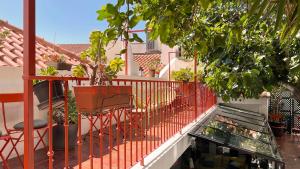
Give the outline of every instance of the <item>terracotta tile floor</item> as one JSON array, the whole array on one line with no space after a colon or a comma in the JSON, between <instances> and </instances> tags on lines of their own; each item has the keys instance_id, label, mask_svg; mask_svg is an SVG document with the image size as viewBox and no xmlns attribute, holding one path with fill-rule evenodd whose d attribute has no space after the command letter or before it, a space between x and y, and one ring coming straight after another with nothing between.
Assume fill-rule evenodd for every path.
<instances>
[{"instance_id":1,"label":"terracotta tile floor","mask_svg":"<svg viewBox=\"0 0 300 169\"><path fill-rule=\"evenodd\" d=\"M286 169L300 169L300 136L298 140L294 137L290 135L287 134L280 138L277 138L277 144L279 145L280 151L285 163L286 167Z\"/></svg>"},{"instance_id":2,"label":"terracotta tile floor","mask_svg":"<svg viewBox=\"0 0 300 169\"><path fill-rule=\"evenodd\" d=\"M117 143L114 138L113 149L111 153L112 165L112 169L118 168L118 164L121 169L126 168L130 168L130 166L136 164L141 158L141 147L143 147L143 155L145 156L147 149L147 155L167 139L167 135L172 135L176 133L175 131L181 127L182 127L189 122L179 121L178 117L184 117L191 120L194 115L192 112L184 111L186 112L180 112L174 119L174 115L166 115L166 119L165 122L154 125L147 131L147 136L140 137L140 129L136 137L133 134L131 143L128 135L127 137L126 144L124 144L123 137L124 136L120 135L120 141L119 148ZM47 148L45 149L41 149L35 152L35 168L40 169L48 169L48 163ZM97 136L97 132L94 132L93 143L94 156L93 163L95 169L101 169L100 158L99 137ZM82 152L82 168L86 169L90 169L89 150L89 137L86 137L86 141L83 141ZM103 168L105 169L110 168L110 162L109 140L108 135L105 135L103 145ZM60 169L64 168L64 151L55 151L54 155L53 168L56 169ZM78 168L78 156L77 145L74 150L69 150L69 163L71 168ZM15 158L8 161L10 168L15 169L20 169L22 168L18 160ZM155 130L155 136L153 135ZM119 155L119 161L118 158L118 153ZM125 160L126 162L126 167L125 164ZM0 169L2 169L1 165Z\"/></svg>"}]
</instances>

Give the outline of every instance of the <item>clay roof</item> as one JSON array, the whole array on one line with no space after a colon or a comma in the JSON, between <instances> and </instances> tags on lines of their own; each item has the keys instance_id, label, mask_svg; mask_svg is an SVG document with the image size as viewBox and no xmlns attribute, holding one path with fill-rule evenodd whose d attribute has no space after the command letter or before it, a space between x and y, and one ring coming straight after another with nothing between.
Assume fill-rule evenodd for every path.
<instances>
[{"instance_id":1,"label":"clay roof","mask_svg":"<svg viewBox=\"0 0 300 169\"><path fill-rule=\"evenodd\" d=\"M60 47L71 52L76 55L79 56L81 53L82 52L87 49L89 48L90 44L59 44Z\"/></svg>"},{"instance_id":2,"label":"clay roof","mask_svg":"<svg viewBox=\"0 0 300 169\"><path fill-rule=\"evenodd\" d=\"M149 71L148 67L149 63L153 61L153 60L157 60L157 59L161 60L161 54L159 53L142 53L138 54L134 54L133 58L134 62L136 62L139 66L143 68L144 72L144 76L148 76ZM163 66L164 65L161 65L161 69Z\"/></svg>"},{"instance_id":3,"label":"clay roof","mask_svg":"<svg viewBox=\"0 0 300 169\"><path fill-rule=\"evenodd\" d=\"M4 66L21 67L23 66L23 30L20 29L8 23L1 20L0 21L0 32L7 31L9 32L8 36L5 38L3 43L0 47L0 66ZM66 62L75 65L80 63L79 61L79 57L72 53L56 45L46 41L42 38L36 37L36 68L39 68L38 69L47 67L46 63L43 58L42 56L57 55L64 55Z\"/></svg>"}]
</instances>

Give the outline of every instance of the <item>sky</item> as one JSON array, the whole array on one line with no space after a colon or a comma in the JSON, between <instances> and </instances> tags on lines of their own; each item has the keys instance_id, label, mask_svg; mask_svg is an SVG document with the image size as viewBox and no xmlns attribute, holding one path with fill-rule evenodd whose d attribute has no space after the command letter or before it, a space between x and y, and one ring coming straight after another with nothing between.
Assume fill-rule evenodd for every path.
<instances>
[{"instance_id":1,"label":"sky","mask_svg":"<svg viewBox=\"0 0 300 169\"><path fill-rule=\"evenodd\" d=\"M107 26L107 22L101 22L97 20L97 15L96 11L100 9L104 5L107 3L115 3L116 0L36 0L36 32L37 36L41 37L50 42L57 44L62 44L69 43L73 44L88 43L89 39L89 35L91 31L96 30L104 30ZM7 21L11 24L21 28L23 27L23 0L0 0L0 19L6 21ZM143 29L143 25L139 24L135 29Z\"/></svg>"}]
</instances>

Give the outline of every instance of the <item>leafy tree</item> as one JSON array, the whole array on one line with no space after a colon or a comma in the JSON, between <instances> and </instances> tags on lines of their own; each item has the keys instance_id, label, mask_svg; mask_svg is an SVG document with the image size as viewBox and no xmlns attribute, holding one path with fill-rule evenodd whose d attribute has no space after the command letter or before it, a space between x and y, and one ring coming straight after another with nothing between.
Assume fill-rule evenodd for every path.
<instances>
[{"instance_id":1,"label":"leafy tree","mask_svg":"<svg viewBox=\"0 0 300 169\"><path fill-rule=\"evenodd\" d=\"M280 0L276 1L266 0L250 0L246 1L224 0L134 0L118 0L117 5L108 4L100 10L98 12L100 20L107 20L110 27L117 31L116 35L120 35L128 37L128 31L141 20L146 21L146 28L151 30L150 37L153 39L160 38L160 41L171 46L180 45L185 49L187 57L192 57L196 50L200 61L204 63L204 81L208 86L212 88L225 100L242 97L249 98L258 97L263 90L271 90L272 86L279 85L283 85L292 90L300 98L300 92L297 92L300 86L299 78L300 62L298 49L300 40L294 36L299 29L296 25L298 25L298 2ZM127 6L127 12L122 12L122 6ZM137 21L132 25L128 24L131 19Z\"/></svg>"}]
</instances>

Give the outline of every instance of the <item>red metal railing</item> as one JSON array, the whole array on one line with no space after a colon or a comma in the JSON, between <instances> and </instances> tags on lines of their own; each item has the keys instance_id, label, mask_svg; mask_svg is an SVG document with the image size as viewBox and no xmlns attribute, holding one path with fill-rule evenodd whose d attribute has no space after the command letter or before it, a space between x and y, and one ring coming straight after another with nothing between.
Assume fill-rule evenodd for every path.
<instances>
[{"instance_id":1,"label":"red metal railing","mask_svg":"<svg viewBox=\"0 0 300 169\"><path fill-rule=\"evenodd\" d=\"M144 165L144 158L166 141L184 128L188 124L197 119L197 117L214 105L216 102L216 98L211 90L201 84L166 81L132 80L123 79L117 79L113 81L113 85L126 86L132 86L132 96L131 106L123 109L115 109L105 114L100 112L98 115L86 115L82 112L78 112L78 129L77 162L77 166L70 166L70 164L74 165L74 161L70 162L70 152L68 148L68 137L65 137L64 164L65 168L73 167L80 168L83 166L89 166L89 168L129 168L138 162ZM52 98L52 81L59 80L63 82L64 86L65 134L68 135L68 99L69 81L76 81L77 86L81 84L81 81L88 80L84 78L60 77L33 76L29 79L49 80L49 98ZM53 124L52 117L53 109L52 104L52 99L49 99L48 130L48 169L57 168L53 162L53 155L54 157L52 138L52 128ZM82 123L83 116L89 119L89 135L88 140L83 141L82 132L82 127L87 124ZM88 156L82 152L86 146L89 151Z\"/></svg>"}]
</instances>

